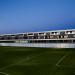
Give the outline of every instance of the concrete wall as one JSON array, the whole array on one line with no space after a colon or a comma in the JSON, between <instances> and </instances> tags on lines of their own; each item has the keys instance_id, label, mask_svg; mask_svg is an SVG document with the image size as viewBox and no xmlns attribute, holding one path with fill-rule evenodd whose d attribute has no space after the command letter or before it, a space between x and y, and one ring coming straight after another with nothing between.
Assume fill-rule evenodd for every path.
<instances>
[{"instance_id":1,"label":"concrete wall","mask_svg":"<svg viewBox=\"0 0 75 75\"><path fill-rule=\"evenodd\" d=\"M0 43L0 46L12 46L25 47L40 47L53 48L75 48L75 43L71 44L72 43L38 43L40 44L36 43Z\"/></svg>"}]
</instances>

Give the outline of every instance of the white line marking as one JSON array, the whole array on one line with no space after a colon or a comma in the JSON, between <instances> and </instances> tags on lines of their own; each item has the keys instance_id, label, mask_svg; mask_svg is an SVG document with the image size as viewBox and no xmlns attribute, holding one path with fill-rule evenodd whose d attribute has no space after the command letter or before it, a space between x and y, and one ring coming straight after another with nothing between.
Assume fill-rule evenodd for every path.
<instances>
[{"instance_id":1,"label":"white line marking","mask_svg":"<svg viewBox=\"0 0 75 75\"><path fill-rule=\"evenodd\" d=\"M9 74L2 72L0 72L0 74L6 75L10 75Z\"/></svg>"},{"instance_id":2,"label":"white line marking","mask_svg":"<svg viewBox=\"0 0 75 75\"><path fill-rule=\"evenodd\" d=\"M21 60L16 63L11 64L7 66L0 68L0 70L3 70L9 67L11 67L15 65L24 61L25 60L27 60L25 58L19 58L23 60Z\"/></svg>"},{"instance_id":3,"label":"white line marking","mask_svg":"<svg viewBox=\"0 0 75 75\"><path fill-rule=\"evenodd\" d=\"M73 72L74 73L75 75L75 72Z\"/></svg>"},{"instance_id":4,"label":"white line marking","mask_svg":"<svg viewBox=\"0 0 75 75\"><path fill-rule=\"evenodd\" d=\"M21 63L26 60L27 61L34 58L41 55L42 53L41 54L32 56L31 58L29 55L29 57L21 58L19 59L23 59L14 64L11 64L7 66L0 68L0 70L3 70L7 68L11 67L20 63ZM28 58L30 57L30 59ZM26 58L26 59L25 60L25 58Z\"/></svg>"},{"instance_id":5,"label":"white line marking","mask_svg":"<svg viewBox=\"0 0 75 75\"><path fill-rule=\"evenodd\" d=\"M56 64L56 66L60 67L59 66L61 65L59 65L68 55L68 53L64 55Z\"/></svg>"}]
</instances>

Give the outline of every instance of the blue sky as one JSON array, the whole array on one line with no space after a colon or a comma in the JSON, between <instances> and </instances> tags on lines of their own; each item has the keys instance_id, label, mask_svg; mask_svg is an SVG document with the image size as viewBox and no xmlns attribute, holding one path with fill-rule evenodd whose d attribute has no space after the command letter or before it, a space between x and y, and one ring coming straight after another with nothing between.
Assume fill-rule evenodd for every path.
<instances>
[{"instance_id":1,"label":"blue sky","mask_svg":"<svg viewBox=\"0 0 75 75\"><path fill-rule=\"evenodd\" d=\"M7 33L16 33L27 32L40 31L55 30L60 29L58 30L63 29L74 29L75 27L75 0L0 0L0 34Z\"/></svg>"}]
</instances>

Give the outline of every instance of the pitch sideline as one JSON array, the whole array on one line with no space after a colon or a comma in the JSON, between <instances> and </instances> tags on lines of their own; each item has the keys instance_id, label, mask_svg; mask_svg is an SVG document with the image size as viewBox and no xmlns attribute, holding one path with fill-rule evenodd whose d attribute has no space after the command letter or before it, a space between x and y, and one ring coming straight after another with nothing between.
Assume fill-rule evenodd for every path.
<instances>
[{"instance_id":1,"label":"pitch sideline","mask_svg":"<svg viewBox=\"0 0 75 75\"><path fill-rule=\"evenodd\" d=\"M25 58L23 59L22 57L22 60L17 62L17 63L13 64L11 64L7 66L0 68L0 70L4 70L5 69L13 66L18 64L19 63L21 63L26 60L27 61L28 61L27 57L25 60ZM41 55L43 53L41 53L38 55L32 56L31 59L32 59Z\"/></svg>"},{"instance_id":2,"label":"pitch sideline","mask_svg":"<svg viewBox=\"0 0 75 75\"><path fill-rule=\"evenodd\" d=\"M9 74L2 72L0 72L0 74L6 75L10 75Z\"/></svg>"},{"instance_id":3,"label":"pitch sideline","mask_svg":"<svg viewBox=\"0 0 75 75\"><path fill-rule=\"evenodd\" d=\"M66 54L62 57L60 58L56 64L56 66L60 67L60 65L59 64L67 57L69 53Z\"/></svg>"}]
</instances>

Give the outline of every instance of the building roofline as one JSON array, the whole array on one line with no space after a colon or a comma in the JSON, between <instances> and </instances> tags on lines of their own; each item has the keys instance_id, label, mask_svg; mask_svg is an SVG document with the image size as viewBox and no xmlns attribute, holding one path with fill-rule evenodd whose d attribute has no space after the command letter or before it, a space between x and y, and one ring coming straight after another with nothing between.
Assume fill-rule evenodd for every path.
<instances>
[{"instance_id":1,"label":"building roofline","mask_svg":"<svg viewBox=\"0 0 75 75\"><path fill-rule=\"evenodd\" d=\"M75 32L75 29L65 29L63 30L55 30L45 31L41 31L37 32L39 31L35 32L27 32L23 33L25 32L21 33L17 33L7 34L0 34L0 36L9 35L14 35L23 34L34 33L40 33L51 32L56 32L65 31L69 31L74 30Z\"/></svg>"}]
</instances>

